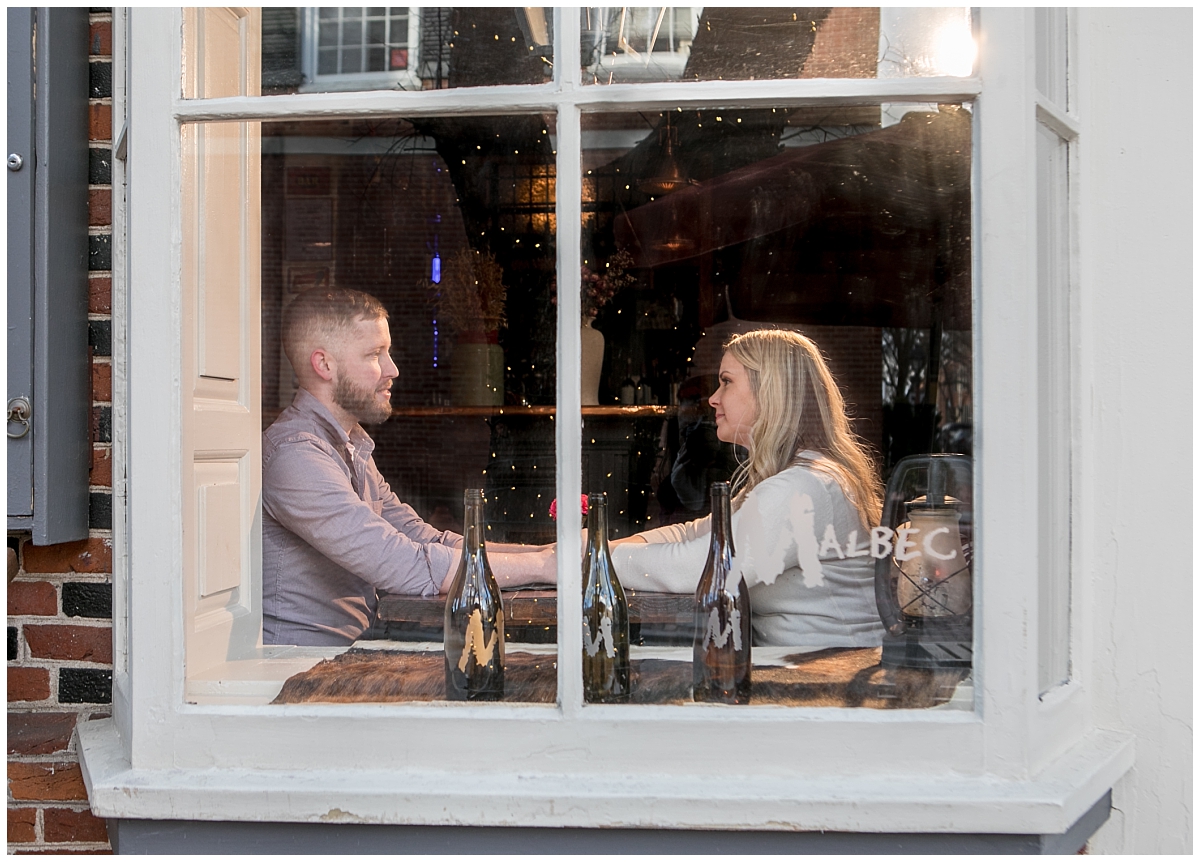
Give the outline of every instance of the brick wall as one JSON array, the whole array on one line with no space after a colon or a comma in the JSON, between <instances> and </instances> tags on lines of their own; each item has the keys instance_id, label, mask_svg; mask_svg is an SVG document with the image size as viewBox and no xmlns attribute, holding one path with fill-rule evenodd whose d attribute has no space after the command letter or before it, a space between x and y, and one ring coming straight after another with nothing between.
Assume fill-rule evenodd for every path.
<instances>
[{"instance_id":1,"label":"brick wall","mask_svg":"<svg viewBox=\"0 0 1200 862\"><path fill-rule=\"evenodd\" d=\"M90 536L84 541L35 548L25 536L10 536L9 545L18 551L18 572L8 587L8 852L110 852L105 823L90 814L73 735L76 723L107 715L111 698L112 652L111 621L112 522L111 417L111 165L112 107L111 16L108 9L90 12L89 165L89 340L93 355L93 455L90 479Z\"/></svg>"}]
</instances>

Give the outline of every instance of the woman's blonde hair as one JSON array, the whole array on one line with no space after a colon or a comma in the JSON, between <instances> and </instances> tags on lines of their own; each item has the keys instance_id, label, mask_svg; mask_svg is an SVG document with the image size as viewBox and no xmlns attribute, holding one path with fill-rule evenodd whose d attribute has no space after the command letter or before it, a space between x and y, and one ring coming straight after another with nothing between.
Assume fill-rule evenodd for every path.
<instances>
[{"instance_id":1,"label":"woman's blonde hair","mask_svg":"<svg viewBox=\"0 0 1200 862\"><path fill-rule=\"evenodd\" d=\"M882 505L881 484L873 461L858 437L851 430L842 396L816 344L808 338L793 331L764 329L747 332L734 337L726 345L725 352L745 367L757 407L757 415L751 430L748 459L739 467L734 479L740 502L750 490L760 482L798 463L806 463L833 476L858 512L864 528L879 524ZM825 456L819 460L803 459L800 454L809 449Z\"/></svg>"}]
</instances>

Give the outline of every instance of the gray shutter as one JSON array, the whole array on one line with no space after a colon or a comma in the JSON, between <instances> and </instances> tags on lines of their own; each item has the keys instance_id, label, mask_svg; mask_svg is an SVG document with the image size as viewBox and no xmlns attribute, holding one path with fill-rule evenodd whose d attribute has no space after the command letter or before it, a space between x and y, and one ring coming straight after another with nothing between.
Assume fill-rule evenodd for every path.
<instances>
[{"instance_id":1,"label":"gray shutter","mask_svg":"<svg viewBox=\"0 0 1200 862\"><path fill-rule=\"evenodd\" d=\"M9 8L9 151L22 157L20 170L9 169L9 255L8 272L9 316L9 400L24 396L31 404L28 434L8 440L9 529L31 530L36 545L87 538L88 530L88 494L91 416L87 316L88 228L88 113L87 8ZM20 423L9 423L10 435L24 430Z\"/></svg>"}]
</instances>

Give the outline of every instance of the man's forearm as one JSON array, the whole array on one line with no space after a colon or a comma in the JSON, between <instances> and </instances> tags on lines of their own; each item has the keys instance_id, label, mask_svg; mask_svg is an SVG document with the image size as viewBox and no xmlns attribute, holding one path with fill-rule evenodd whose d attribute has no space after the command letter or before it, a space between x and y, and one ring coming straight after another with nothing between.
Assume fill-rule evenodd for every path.
<instances>
[{"instance_id":1,"label":"man's forearm","mask_svg":"<svg viewBox=\"0 0 1200 862\"><path fill-rule=\"evenodd\" d=\"M514 546L541 553L512 553L494 552L492 547L504 547L488 545L488 562L499 587L505 589L533 584L544 584L553 585L557 580L556 553L551 549L534 546ZM448 592L457 570L457 565L448 572L440 587L440 591L443 595Z\"/></svg>"}]
</instances>

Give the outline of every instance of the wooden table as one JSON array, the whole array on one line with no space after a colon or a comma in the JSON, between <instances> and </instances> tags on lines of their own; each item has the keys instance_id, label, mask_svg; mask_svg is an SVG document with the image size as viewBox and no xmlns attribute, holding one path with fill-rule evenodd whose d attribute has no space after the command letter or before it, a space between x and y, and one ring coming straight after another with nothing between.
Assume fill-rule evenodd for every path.
<instances>
[{"instance_id":1,"label":"wooden table","mask_svg":"<svg viewBox=\"0 0 1200 862\"><path fill-rule=\"evenodd\" d=\"M631 638L634 643L665 645L691 644L693 621L693 596L629 590L626 594L629 606ZM416 641L441 639L445 597L420 597L396 595L382 595L379 604L379 621L369 637L373 639ZM556 641L557 612L557 595L554 589L503 591L502 595L507 642L552 643Z\"/></svg>"},{"instance_id":2,"label":"wooden table","mask_svg":"<svg viewBox=\"0 0 1200 862\"><path fill-rule=\"evenodd\" d=\"M971 685L961 685L970 671L963 669L926 670L885 668L879 665L880 649L833 649L797 654L786 648L754 647L751 703L794 706L863 707L880 709L937 707L954 699L954 706L971 709ZM440 644L406 645L361 641L345 652L287 680L275 703L411 702L444 700L444 659ZM631 650L632 704L679 704L692 703L690 648L635 647ZM505 701L549 704L555 702L557 686L557 657L553 646L511 646L505 653Z\"/></svg>"},{"instance_id":3,"label":"wooden table","mask_svg":"<svg viewBox=\"0 0 1200 862\"><path fill-rule=\"evenodd\" d=\"M379 603L379 623L349 650L288 679L275 702L403 702L444 700L444 660L441 645L445 597L382 596ZM968 669L891 669L880 666L880 649L830 649L807 653L784 647L754 647L751 703L784 705L886 708L930 708L955 700L955 705L972 708ZM691 703L691 646L693 634L693 596L629 590L628 595L631 629L632 703ZM504 591L506 658L506 702L555 703L557 687L557 595L554 589Z\"/></svg>"}]
</instances>

